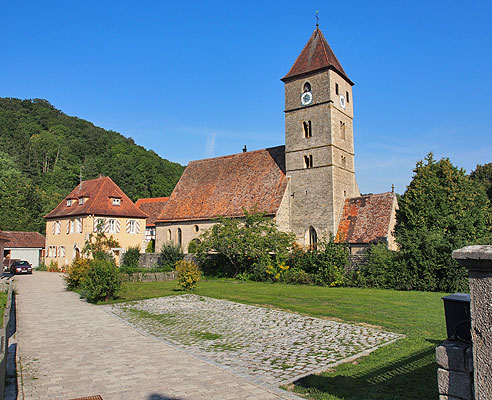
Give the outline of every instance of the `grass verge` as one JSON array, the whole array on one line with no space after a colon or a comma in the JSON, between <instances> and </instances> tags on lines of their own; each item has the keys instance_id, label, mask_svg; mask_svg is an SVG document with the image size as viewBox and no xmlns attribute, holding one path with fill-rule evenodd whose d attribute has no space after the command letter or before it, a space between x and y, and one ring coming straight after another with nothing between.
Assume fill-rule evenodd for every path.
<instances>
[{"instance_id":1,"label":"grass verge","mask_svg":"<svg viewBox=\"0 0 492 400\"><path fill-rule=\"evenodd\" d=\"M443 308L441 297L445 294L424 292L406 292L390 290L321 287L217 280L202 281L194 294L267 307L272 307L317 317L374 325L393 332L404 333L406 337L350 364L342 364L333 371L305 377L288 388L312 399L335 400L381 400L438 399L434 349L446 336ZM148 283L126 283L117 301L130 301L185 293L176 289L176 282L152 282Z\"/></svg>"}]
</instances>

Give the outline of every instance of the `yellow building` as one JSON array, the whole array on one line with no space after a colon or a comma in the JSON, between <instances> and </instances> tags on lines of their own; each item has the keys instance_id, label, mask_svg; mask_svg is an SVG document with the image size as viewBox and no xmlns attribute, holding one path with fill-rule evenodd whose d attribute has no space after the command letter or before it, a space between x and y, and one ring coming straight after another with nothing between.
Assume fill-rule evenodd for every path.
<instances>
[{"instance_id":1,"label":"yellow building","mask_svg":"<svg viewBox=\"0 0 492 400\"><path fill-rule=\"evenodd\" d=\"M138 246L142 249L144 238L146 214L141 211L109 177L100 177L100 178L81 182L56 208L45 216L46 221L46 231L45 264L55 261L62 270L76 258L80 256L85 243L91 233L96 232L98 228L102 228L108 237L112 236L121 246L111 250L118 264L121 255L131 246Z\"/></svg>"}]
</instances>

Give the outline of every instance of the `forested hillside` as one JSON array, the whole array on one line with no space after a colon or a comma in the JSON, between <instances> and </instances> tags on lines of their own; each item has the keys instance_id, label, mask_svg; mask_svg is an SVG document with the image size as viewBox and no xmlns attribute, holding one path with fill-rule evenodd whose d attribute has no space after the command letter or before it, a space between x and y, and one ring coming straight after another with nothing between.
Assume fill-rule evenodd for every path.
<instances>
[{"instance_id":1,"label":"forested hillside","mask_svg":"<svg viewBox=\"0 0 492 400\"><path fill-rule=\"evenodd\" d=\"M132 200L144 197L169 196L185 168L181 165L164 160L155 153L135 144L131 138L126 138L118 133L100 128L87 121L66 115L52 106L48 101L40 99L26 100L7 98L0 98L0 230L31 230L43 232L45 223L43 215L52 210L79 182L81 175L83 180L95 178L101 174L111 177Z\"/></svg>"}]
</instances>

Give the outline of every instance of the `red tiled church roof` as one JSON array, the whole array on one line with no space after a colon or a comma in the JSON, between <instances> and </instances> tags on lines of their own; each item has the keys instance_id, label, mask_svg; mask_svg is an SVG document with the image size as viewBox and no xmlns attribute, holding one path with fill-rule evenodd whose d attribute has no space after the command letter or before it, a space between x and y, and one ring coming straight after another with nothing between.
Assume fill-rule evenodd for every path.
<instances>
[{"instance_id":1,"label":"red tiled church roof","mask_svg":"<svg viewBox=\"0 0 492 400\"><path fill-rule=\"evenodd\" d=\"M169 197L161 197L157 198L146 198L138 199L135 204L141 211L145 213L149 216L146 221L146 226L148 227L155 226L155 221L162 211L165 205L169 199Z\"/></svg>"},{"instance_id":2,"label":"red tiled church roof","mask_svg":"<svg viewBox=\"0 0 492 400\"><path fill-rule=\"evenodd\" d=\"M353 83L347 76L340 63L328 44L323 34L319 28L316 28L309 40L288 73L282 79L282 81L287 81L295 77L330 68L335 70L349 83L353 86Z\"/></svg>"},{"instance_id":3,"label":"red tiled church roof","mask_svg":"<svg viewBox=\"0 0 492 400\"><path fill-rule=\"evenodd\" d=\"M141 218L146 218L147 214L138 209L135 205L117 185L108 177L100 177L100 178L84 181L79 184L57 207L45 216L46 219L53 218L66 217L82 215L115 216ZM120 205L112 205L112 198L118 198L121 200ZM86 198L83 204L79 205L78 198ZM67 207L67 200L73 199L72 205Z\"/></svg>"},{"instance_id":4,"label":"red tiled church roof","mask_svg":"<svg viewBox=\"0 0 492 400\"><path fill-rule=\"evenodd\" d=\"M387 239L390 232L391 217L396 205L396 197L394 193L389 192L387 193L366 195L359 197L346 199L344 205L343 214L338 229L335 242L357 243L372 243Z\"/></svg>"},{"instance_id":5,"label":"red tiled church roof","mask_svg":"<svg viewBox=\"0 0 492 400\"><path fill-rule=\"evenodd\" d=\"M162 222L212 219L219 216L232 217L239 217L244 215L243 208L249 211L253 209L271 215L275 215L278 209L287 186L287 179L285 175L285 145L277 147L214 158L190 162L184 172L157 221Z\"/></svg>"},{"instance_id":6,"label":"red tiled church roof","mask_svg":"<svg viewBox=\"0 0 492 400\"><path fill-rule=\"evenodd\" d=\"M9 240L4 245L4 247L9 248L45 248L45 237L41 234L37 232L29 232L7 231L2 231L0 234Z\"/></svg>"}]
</instances>

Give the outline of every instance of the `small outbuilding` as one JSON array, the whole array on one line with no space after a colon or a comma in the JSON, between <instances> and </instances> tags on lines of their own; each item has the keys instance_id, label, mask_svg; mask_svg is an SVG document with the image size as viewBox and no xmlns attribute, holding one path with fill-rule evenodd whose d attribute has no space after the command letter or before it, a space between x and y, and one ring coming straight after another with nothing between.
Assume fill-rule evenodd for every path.
<instances>
[{"instance_id":1,"label":"small outbuilding","mask_svg":"<svg viewBox=\"0 0 492 400\"><path fill-rule=\"evenodd\" d=\"M41 233L36 232L0 231L0 236L8 240L4 242L2 253L5 266L9 266L11 260L24 260L29 262L33 268L37 268L44 254L45 244L45 238Z\"/></svg>"}]
</instances>

